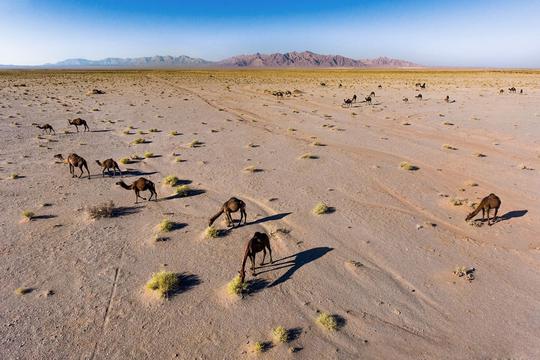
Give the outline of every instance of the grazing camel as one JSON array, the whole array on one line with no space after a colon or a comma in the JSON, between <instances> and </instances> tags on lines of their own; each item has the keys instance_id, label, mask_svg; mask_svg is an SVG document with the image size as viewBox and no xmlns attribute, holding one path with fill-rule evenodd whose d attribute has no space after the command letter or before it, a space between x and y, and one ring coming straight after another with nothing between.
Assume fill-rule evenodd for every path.
<instances>
[{"instance_id":1,"label":"grazing camel","mask_svg":"<svg viewBox=\"0 0 540 360\"><path fill-rule=\"evenodd\" d=\"M293 95L292 94L291 91L287 90L286 92L285 90L285 95L289 97Z\"/></svg>"},{"instance_id":2,"label":"grazing camel","mask_svg":"<svg viewBox=\"0 0 540 360\"><path fill-rule=\"evenodd\" d=\"M378 86L379 89L382 89L382 85L380 83Z\"/></svg>"},{"instance_id":3,"label":"grazing camel","mask_svg":"<svg viewBox=\"0 0 540 360\"><path fill-rule=\"evenodd\" d=\"M510 93L516 93L516 91L517 91L515 87L512 87L508 89Z\"/></svg>"},{"instance_id":4,"label":"grazing camel","mask_svg":"<svg viewBox=\"0 0 540 360\"><path fill-rule=\"evenodd\" d=\"M423 97L421 93L417 95L414 97L420 100L422 100Z\"/></svg>"},{"instance_id":5,"label":"grazing camel","mask_svg":"<svg viewBox=\"0 0 540 360\"><path fill-rule=\"evenodd\" d=\"M73 125L76 127L77 131L79 133L78 126L84 126L84 132L89 131L89 128L86 121L80 118L76 118L72 120L68 120L69 125Z\"/></svg>"},{"instance_id":6,"label":"grazing camel","mask_svg":"<svg viewBox=\"0 0 540 360\"><path fill-rule=\"evenodd\" d=\"M494 224L497 218L497 213L499 208L501 204L501 201L499 197L492 193L482 199L480 203L474 211L467 215L465 220L468 221L478 214L481 209L482 211L482 221L484 221L485 213L486 211L487 213L488 226ZM491 209L495 209L494 215L491 223L490 221L489 214Z\"/></svg>"},{"instance_id":7,"label":"grazing camel","mask_svg":"<svg viewBox=\"0 0 540 360\"><path fill-rule=\"evenodd\" d=\"M366 101L369 105L370 104L372 103L372 99L371 96L367 96L366 98L365 96L365 103Z\"/></svg>"},{"instance_id":8,"label":"grazing camel","mask_svg":"<svg viewBox=\"0 0 540 360\"><path fill-rule=\"evenodd\" d=\"M250 258L252 275L256 277L255 268L255 261L256 253L263 251L263 257L260 265L264 265L264 261L266 256L266 250L267 248L269 253L270 259L270 264L273 263L272 252L268 235L260 232L256 232L246 245L245 252L242 264L241 270L239 271L241 283L245 282L245 267L248 256Z\"/></svg>"},{"instance_id":9,"label":"grazing camel","mask_svg":"<svg viewBox=\"0 0 540 360\"><path fill-rule=\"evenodd\" d=\"M116 161L115 161L111 158L107 159L102 162L96 159L96 163L101 167L102 167L102 174L103 178L105 175L105 171L107 171L110 175L110 169L114 170L113 171L113 177L116 176L116 170L118 170L119 174L122 175L122 173Z\"/></svg>"},{"instance_id":10,"label":"grazing camel","mask_svg":"<svg viewBox=\"0 0 540 360\"><path fill-rule=\"evenodd\" d=\"M67 160L63 158L62 154L58 154L54 155L54 157L60 160L61 160L69 165L70 175L71 173L72 177L76 177L75 173L74 175L75 170L73 170L77 167L80 169L81 173L79 177L80 178L81 178L84 172L83 173L83 168L85 168L88 174L88 179L90 179L90 175L86 160L78 155L74 153L70 153L72 154L68 154Z\"/></svg>"},{"instance_id":11,"label":"grazing camel","mask_svg":"<svg viewBox=\"0 0 540 360\"><path fill-rule=\"evenodd\" d=\"M401 100L404 102L408 102L409 101L407 97L405 97Z\"/></svg>"},{"instance_id":12,"label":"grazing camel","mask_svg":"<svg viewBox=\"0 0 540 360\"><path fill-rule=\"evenodd\" d=\"M504 93L504 89L500 89L499 92L499 94L503 94Z\"/></svg>"},{"instance_id":13,"label":"grazing camel","mask_svg":"<svg viewBox=\"0 0 540 360\"><path fill-rule=\"evenodd\" d=\"M424 83L420 85L421 90L422 89L425 89L426 88L426 84L424 81Z\"/></svg>"},{"instance_id":14,"label":"grazing camel","mask_svg":"<svg viewBox=\"0 0 540 360\"><path fill-rule=\"evenodd\" d=\"M155 184L151 181L143 177L141 177L135 181L130 185L128 185L122 181L116 182L116 185L118 185L125 189L130 190L134 190L136 197L135 205L138 203L138 198L145 200L147 200L140 195L140 191L150 191L150 196L148 199L149 202L152 198L153 195L156 202L157 200L157 193L155 189Z\"/></svg>"},{"instance_id":15,"label":"grazing camel","mask_svg":"<svg viewBox=\"0 0 540 360\"><path fill-rule=\"evenodd\" d=\"M355 103L356 103L357 99L357 95L355 93L352 98L352 102Z\"/></svg>"},{"instance_id":16,"label":"grazing camel","mask_svg":"<svg viewBox=\"0 0 540 360\"><path fill-rule=\"evenodd\" d=\"M353 100L351 99L344 99L344 101L343 106L350 107L352 104Z\"/></svg>"},{"instance_id":17,"label":"grazing camel","mask_svg":"<svg viewBox=\"0 0 540 360\"><path fill-rule=\"evenodd\" d=\"M224 213L225 213L227 221L228 226L234 227L234 222L232 218L231 214L240 210L240 216L239 226L242 222L242 217L244 220L244 226L247 222L247 215L245 209L245 203L241 200L237 198L233 197L228 200L228 201L224 203L219 212L210 218L208 226L212 226L216 219Z\"/></svg>"},{"instance_id":18,"label":"grazing camel","mask_svg":"<svg viewBox=\"0 0 540 360\"><path fill-rule=\"evenodd\" d=\"M35 126L43 131L41 132L48 133L50 133L49 134L54 132L55 135L55 131L54 129L51 125L47 123L47 124L42 125L36 124Z\"/></svg>"},{"instance_id":19,"label":"grazing camel","mask_svg":"<svg viewBox=\"0 0 540 360\"><path fill-rule=\"evenodd\" d=\"M371 97L375 97L375 93L376 92L372 91L369 96Z\"/></svg>"}]
</instances>

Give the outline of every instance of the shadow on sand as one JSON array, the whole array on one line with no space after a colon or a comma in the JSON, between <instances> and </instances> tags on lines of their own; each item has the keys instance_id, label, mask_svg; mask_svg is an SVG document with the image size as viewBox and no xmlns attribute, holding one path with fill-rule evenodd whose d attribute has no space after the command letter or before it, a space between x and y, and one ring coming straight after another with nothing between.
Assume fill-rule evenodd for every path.
<instances>
[{"instance_id":1,"label":"shadow on sand","mask_svg":"<svg viewBox=\"0 0 540 360\"><path fill-rule=\"evenodd\" d=\"M291 214L293 212L288 212L284 213L281 213L272 215L259 219L249 222L245 225L250 225L259 224L271 221L280 220Z\"/></svg>"},{"instance_id":2,"label":"shadow on sand","mask_svg":"<svg viewBox=\"0 0 540 360\"><path fill-rule=\"evenodd\" d=\"M502 221L509 220L513 218L517 218L525 216L528 212L528 210L513 210L515 211L510 211L501 216L500 216L498 221Z\"/></svg>"},{"instance_id":3,"label":"shadow on sand","mask_svg":"<svg viewBox=\"0 0 540 360\"><path fill-rule=\"evenodd\" d=\"M271 264L267 264L258 268L263 270L256 273L259 275L268 272L286 268L287 270L285 273L271 283L266 287L274 287L290 279L293 274L303 266L320 258L334 249L327 247L317 247L311 249L305 250L298 253L275 261Z\"/></svg>"}]
</instances>

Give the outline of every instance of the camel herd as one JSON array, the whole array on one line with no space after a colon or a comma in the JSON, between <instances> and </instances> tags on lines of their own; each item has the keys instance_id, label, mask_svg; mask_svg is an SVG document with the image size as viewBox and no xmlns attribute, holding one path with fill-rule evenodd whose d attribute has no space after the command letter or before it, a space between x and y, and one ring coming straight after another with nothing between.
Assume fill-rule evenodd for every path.
<instances>
[{"instance_id":1,"label":"camel herd","mask_svg":"<svg viewBox=\"0 0 540 360\"><path fill-rule=\"evenodd\" d=\"M263 252L262 265L266 257L267 249L270 257L270 263L273 262L269 237L266 233L256 232L247 243L244 256L239 274L242 284L245 280L245 267L247 259L250 258L252 275L256 277L255 268L255 258L257 253ZM247 225L246 203L236 197L232 197L222 205L217 213L209 219L208 226L212 225L221 215L225 214L227 225L232 228L243 225ZM133 190L135 194L135 204L138 204L139 200L158 201L155 183L141 176L129 185L121 180L115 184L126 190ZM468 214L465 220L470 221L482 210L482 222L487 217L487 224L492 225L496 222L501 200L495 194L491 193L482 200L475 210ZM82 157L74 153L70 153L65 158L61 153L53 156L69 166L69 170L72 177L76 177L75 168L81 170L78 178L82 178L85 170L90 180L90 173L87 161ZM123 172L115 160L111 158L102 161L96 160L97 165L101 168L103 178L106 173L113 178L118 172L121 177ZM68 120L69 125L75 126L78 132L81 125L85 132L90 130L86 121L80 118ZM50 124L32 124L44 132L50 134L56 132ZM358 100L355 93L351 98L344 99L343 106L349 107ZM271 94L279 98L291 95L290 91L276 91ZM376 92L371 92L369 96L366 96L364 102L371 104ZM240 218L237 225L230 214L240 212ZM146 199L139 194L144 191L148 191L151 195ZM417 88L426 89L426 83L416 83ZM447 95L444 100L448 103L456 102ZM508 90L513 93L517 92L517 88L513 87ZM418 93L415 98L422 100L422 94ZM490 210L494 210L494 216L490 218ZM402 102L408 102L408 98L404 97ZM501 88L500 93L504 92Z\"/></svg>"}]
</instances>

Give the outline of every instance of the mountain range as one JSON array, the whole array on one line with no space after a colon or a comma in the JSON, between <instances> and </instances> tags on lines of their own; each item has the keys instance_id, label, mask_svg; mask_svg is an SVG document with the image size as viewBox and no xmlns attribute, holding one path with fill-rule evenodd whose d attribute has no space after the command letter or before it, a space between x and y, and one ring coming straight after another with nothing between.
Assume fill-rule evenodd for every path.
<instances>
[{"instance_id":1,"label":"mountain range","mask_svg":"<svg viewBox=\"0 0 540 360\"><path fill-rule=\"evenodd\" d=\"M383 57L372 59L354 59L338 55L322 55L308 51L298 52L294 51L285 53L238 55L219 61L212 61L186 56L160 56L129 58L107 58L99 60L90 60L78 58L64 60L56 63L51 63L32 67L37 68L173 68L206 67L230 67L234 68L251 67L267 67L271 68L290 67L308 68L313 67L336 67L351 68L374 67L420 67L420 65L408 61ZM0 65L0 67L26 67L20 66Z\"/></svg>"}]
</instances>

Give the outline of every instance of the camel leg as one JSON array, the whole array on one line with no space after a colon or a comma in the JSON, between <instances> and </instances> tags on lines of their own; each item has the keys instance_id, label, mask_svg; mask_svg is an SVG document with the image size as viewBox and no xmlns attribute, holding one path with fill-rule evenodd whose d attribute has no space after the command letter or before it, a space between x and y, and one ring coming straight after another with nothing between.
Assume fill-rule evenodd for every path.
<instances>
[{"instance_id":1,"label":"camel leg","mask_svg":"<svg viewBox=\"0 0 540 360\"><path fill-rule=\"evenodd\" d=\"M135 189L136 200L135 204L138 204L138 200L139 196L138 190Z\"/></svg>"},{"instance_id":2,"label":"camel leg","mask_svg":"<svg viewBox=\"0 0 540 360\"><path fill-rule=\"evenodd\" d=\"M482 208L482 222L485 221L485 210L486 209Z\"/></svg>"},{"instance_id":3,"label":"camel leg","mask_svg":"<svg viewBox=\"0 0 540 360\"><path fill-rule=\"evenodd\" d=\"M255 267L255 255L251 255L253 256L250 256L251 265L252 275L255 276L256 276Z\"/></svg>"},{"instance_id":4,"label":"camel leg","mask_svg":"<svg viewBox=\"0 0 540 360\"><path fill-rule=\"evenodd\" d=\"M77 124L76 126L75 124L77 132L79 132Z\"/></svg>"},{"instance_id":5,"label":"camel leg","mask_svg":"<svg viewBox=\"0 0 540 360\"><path fill-rule=\"evenodd\" d=\"M104 177L105 172L105 168L103 168L102 171L102 177Z\"/></svg>"},{"instance_id":6,"label":"camel leg","mask_svg":"<svg viewBox=\"0 0 540 360\"><path fill-rule=\"evenodd\" d=\"M70 173L72 176L73 177L77 176L74 174L74 166L70 163L69 165Z\"/></svg>"},{"instance_id":7,"label":"camel leg","mask_svg":"<svg viewBox=\"0 0 540 360\"><path fill-rule=\"evenodd\" d=\"M266 250L267 249L263 248L263 257L260 263L260 265L264 265L264 261L266 256Z\"/></svg>"},{"instance_id":8,"label":"camel leg","mask_svg":"<svg viewBox=\"0 0 540 360\"><path fill-rule=\"evenodd\" d=\"M232 220L232 215L231 217L230 211L226 210L225 213L228 224L228 226L230 226L234 227L234 224Z\"/></svg>"},{"instance_id":9,"label":"camel leg","mask_svg":"<svg viewBox=\"0 0 540 360\"><path fill-rule=\"evenodd\" d=\"M83 166L81 165L79 168L81 172L80 176L78 177L81 178L84 172L83 170Z\"/></svg>"},{"instance_id":10,"label":"camel leg","mask_svg":"<svg viewBox=\"0 0 540 360\"><path fill-rule=\"evenodd\" d=\"M243 209L241 209L241 215L240 224L243 216L244 220L244 225L248 224L247 223L247 214L245 210Z\"/></svg>"},{"instance_id":11,"label":"camel leg","mask_svg":"<svg viewBox=\"0 0 540 360\"><path fill-rule=\"evenodd\" d=\"M269 252L270 260L270 264L274 263L273 262L272 255L272 251L270 246L268 243L267 247Z\"/></svg>"},{"instance_id":12,"label":"camel leg","mask_svg":"<svg viewBox=\"0 0 540 360\"><path fill-rule=\"evenodd\" d=\"M497 220L497 218L498 208L495 208L495 210L493 220L494 224Z\"/></svg>"},{"instance_id":13,"label":"camel leg","mask_svg":"<svg viewBox=\"0 0 540 360\"><path fill-rule=\"evenodd\" d=\"M490 223L490 211L491 209L489 208L485 211L487 211L487 221L488 225L492 225Z\"/></svg>"}]
</instances>

